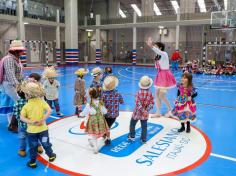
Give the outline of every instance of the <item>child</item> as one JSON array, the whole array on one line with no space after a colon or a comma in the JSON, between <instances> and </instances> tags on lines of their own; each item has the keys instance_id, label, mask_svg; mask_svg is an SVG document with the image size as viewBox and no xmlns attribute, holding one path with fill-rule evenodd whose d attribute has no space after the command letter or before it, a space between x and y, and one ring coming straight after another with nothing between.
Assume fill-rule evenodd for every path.
<instances>
[{"instance_id":1,"label":"child","mask_svg":"<svg viewBox=\"0 0 236 176\"><path fill-rule=\"evenodd\" d=\"M99 67L97 67L93 69L91 75L93 76L93 80L90 86L90 88L93 88L94 87L98 89L100 88L101 90L102 86L101 79L103 75L102 72L101 68Z\"/></svg>"},{"instance_id":2,"label":"child","mask_svg":"<svg viewBox=\"0 0 236 176\"><path fill-rule=\"evenodd\" d=\"M110 67L105 67L104 72L102 77L101 82L103 82L107 76L112 75L112 68Z\"/></svg>"},{"instance_id":3,"label":"child","mask_svg":"<svg viewBox=\"0 0 236 176\"><path fill-rule=\"evenodd\" d=\"M107 123L110 129L116 119L119 115L119 104L123 104L124 102L123 98L120 93L119 94L117 90L114 89L118 86L119 81L117 77L113 76L107 76L104 81L103 84L103 89L102 100L104 103L107 110L107 113L105 117ZM108 133L107 140L106 138L105 144L108 145L111 143L110 137L110 133Z\"/></svg>"},{"instance_id":4,"label":"child","mask_svg":"<svg viewBox=\"0 0 236 176\"><path fill-rule=\"evenodd\" d=\"M158 73L155 79L154 84L154 85L156 89L156 94L157 100L156 98L157 111L155 115L151 117L160 117L162 116L160 112L161 106L161 100L162 102L163 100L167 107L167 111L166 115L170 113L171 109L170 103L169 102L166 96L167 91L172 88L176 86L176 81L173 75L169 69L169 61L168 54L163 50L165 50L165 46L163 43L159 42L156 42L154 45L151 38L148 38L147 44L156 54L160 55L160 59L156 61L155 62L155 66L158 70Z\"/></svg>"},{"instance_id":5,"label":"child","mask_svg":"<svg viewBox=\"0 0 236 176\"><path fill-rule=\"evenodd\" d=\"M26 128L27 130L27 124L24 122L20 120L20 113L23 107L27 102L24 92L22 92L21 87L22 86L18 86L17 89L18 96L21 98L14 104L13 110L13 114L16 118L18 122L18 133L20 145L19 148L18 153L21 157L25 157L26 155L26 149L27 145L26 141L27 135ZM42 146L40 145L39 144L37 149L40 154L43 152Z\"/></svg>"},{"instance_id":6,"label":"child","mask_svg":"<svg viewBox=\"0 0 236 176\"><path fill-rule=\"evenodd\" d=\"M45 97L47 102L50 106L52 109L52 105L53 103L55 108L58 116L62 116L63 115L60 111L60 107L58 98L59 96L59 91L60 83L54 78L58 76L58 74L54 67L46 67L43 73L43 77L46 78L46 79L43 84L43 86L45 90L46 95Z\"/></svg>"},{"instance_id":7,"label":"child","mask_svg":"<svg viewBox=\"0 0 236 176\"><path fill-rule=\"evenodd\" d=\"M192 74L190 73L185 72L182 76L181 79L181 84L178 85L178 96L175 102L175 107L172 111L172 113L173 115L178 117L181 123L181 128L177 131L179 132L183 132L185 129L185 122L187 123L187 127L186 132L189 133L190 133L190 121L194 121L196 118L196 105L194 99L197 95L196 89L193 87L192 78Z\"/></svg>"},{"instance_id":8,"label":"child","mask_svg":"<svg viewBox=\"0 0 236 176\"><path fill-rule=\"evenodd\" d=\"M28 100L28 101L23 107L21 111L21 115L20 120L21 120L26 123L27 123L27 134L29 146L30 150L29 149L30 155L30 160L27 164L27 166L32 168L36 168L37 166L36 162L37 154L38 140L41 143L45 151L49 158L49 161L52 162L55 160L56 156L51 147L52 145L49 140L48 129L47 125L46 124L46 120L50 115L52 111L48 104L40 97L43 97L45 93L42 87L39 83L29 82L23 82L22 85L22 90L25 94L25 95Z\"/></svg>"},{"instance_id":9,"label":"child","mask_svg":"<svg viewBox=\"0 0 236 176\"><path fill-rule=\"evenodd\" d=\"M74 104L76 107L75 115L76 114L79 118L79 115L82 110L82 104L83 106L86 102L86 98L85 81L83 78L85 74L86 75L88 72L89 71L83 68L78 69L75 73L77 76L77 78L75 82L74 88L75 92L74 99Z\"/></svg>"},{"instance_id":10,"label":"child","mask_svg":"<svg viewBox=\"0 0 236 176\"><path fill-rule=\"evenodd\" d=\"M37 73L31 73L28 77L29 81L36 82L40 82L41 80L41 75L40 75Z\"/></svg>"},{"instance_id":11,"label":"child","mask_svg":"<svg viewBox=\"0 0 236 176\"><path fill-rule=\"evenodd\" d=\"M144 145L146 143L147 139L146 140L147 132L147 121L149 117L149 112L153 107L154 103L154 99L152 94L150 90L150 86L151 87L153 82L152 79L147 76L143 76L140 80L139 84L140 90L137 92L136 97L136 103L135 107L130 123L130 128L128 138L129 140L134 141L135 139L135 127L138 120L140 120L141 124L142 131L141 134L141 141Z\"/></svg>"},{"instance_id":12,"label":"child","mask_svg":"<svg viewBox=\"0 0 236 176\"><path fill-rule=\"evenodd\" d=\"M93 148L94 152L94 154L97 154L98 152L98 147L97 142L98 138L102 137L106 134L108 137L109 128L105 119L104 116L107 112L106 108L104 107L102 103L99 99L100 96L101 98L101 90L93 87L89 89L89 93L91 100L90 104L87 104L83 111L79 114L81 115L79 116L86 117L87 121L86 123L85 132L92 136L92 139L89 139L89 143L92 148Z\"/></svg>"}]
</instances>

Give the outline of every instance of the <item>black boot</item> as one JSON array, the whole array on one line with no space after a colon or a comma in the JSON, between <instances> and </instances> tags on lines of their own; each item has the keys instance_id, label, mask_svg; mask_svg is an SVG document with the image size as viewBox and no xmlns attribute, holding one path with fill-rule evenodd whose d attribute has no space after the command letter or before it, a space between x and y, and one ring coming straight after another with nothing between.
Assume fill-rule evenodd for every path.
<instances>
[{"instance_id":1,"label":"black boot","mask_svg":"<svg viewBox=\"0 0 236 176\"><path fill-rule=\"evenodd\" d=\"M185 131L185 124L183 123L181 123L181 128L177 130L179 131L177 132L181 132Z\"/></svg>"},{"instance_id":2,"label":"black boot","mask_svg":"<svg viewBox=\"0 0 236 176\"><path fill-rule=\"evenodd\" d=\"M187 127L186 132L189 133L190 133L191 130L190 125L190 121L187 121Z\"/></svg>"},{"instance_id":3,"label":"black boot","mask_svg":"<svg viewBox=\"0 0 236 176\"><path fill-rule=\"evenodd\" d=\"M75 114L76 115L78 116L79 115L78 111L78 107L76 105Z\"/></svg>"}]
</instances>

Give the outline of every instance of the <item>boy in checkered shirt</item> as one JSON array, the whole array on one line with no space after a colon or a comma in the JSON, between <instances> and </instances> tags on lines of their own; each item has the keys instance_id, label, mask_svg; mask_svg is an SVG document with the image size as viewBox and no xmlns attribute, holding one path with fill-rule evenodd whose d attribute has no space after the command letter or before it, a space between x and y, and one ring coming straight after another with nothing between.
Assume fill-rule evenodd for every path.
<instances>
[{"instance_id":1,"label":"boy in checkered shirt","mask_svg":"<svg viewBox=\"0 0 236 176\"><path fill-rule=\"evenodd\" d=\"M107 114L105 116L106 121L110 129L116 119L119 115L119 105L124 103L123 97L121 95L115 88L118 86L118 82L119 82L118 78L114 76L107 76L104 81L103 84L103 89L102 100L107 110ZM107 136L107 138L105 142L106 145L110 145L111 141L110 136L110 131Z\"/></svg>"},{"instance_id":2,"label":"boy in checkered shirt","mask_svg":"<svg viewBox=\"0 0 236 176\"><path fill-rule=\"evenodd\" d=\"M149 117L149 112L152 108L153 109L154 102L154 98L151 91L150 92L150 87L151 87L153 82L152 79L147 76L143 76L140 80L139 84L140 90L137 92L136 96L136 100L135 109L134 109L130 123L130 126L128 138L130 141L134 141L135 139L135 128L136 124L140 119L142 131L141 134L141 141L144 145L146 143L147 139L146 140L147 132L147 121Z\"/></svg>"}]
</instances>

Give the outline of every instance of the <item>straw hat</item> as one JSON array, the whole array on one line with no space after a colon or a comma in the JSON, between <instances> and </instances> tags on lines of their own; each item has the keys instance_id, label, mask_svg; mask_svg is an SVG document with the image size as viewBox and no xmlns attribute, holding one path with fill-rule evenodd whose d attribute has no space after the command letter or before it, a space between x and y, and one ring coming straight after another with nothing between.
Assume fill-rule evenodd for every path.
<instances>
[{"instance_id":1,"label":"straw hat","mask_svg":"<svg viewBox=\"0 0 236 176\"><path fill-rule=\"evenodd\" d=\"M146 76L142 76L144 77L141 77L139 84L139 87L142 89L148 89L152 86L153 82L153 81L150 77Z\"/></svg>"},{"instance_id":2,"label":"straw hat","mask_svg":"<svg viewBox=\"0 0 236 176\"><path fill-rule=\"evenodd\" d=\"M99 67L97 67L93 69L91 75L95 77L102 73L102 69Z\"/></svg>"},{"instance_id":3,"label":"straw hat","mask_svg":"<svg viewBox=\"0 0 236 176\"><path fill-rule=\"evenodd\" d=\"M22 41L18 40L13 40L10 45L9 51L22 51L27 49L23 46L23 45Z\"/></svg>"},{"instance_id":4,"label":"straw hat","mask_svg":"<svg viewBox=\"0 0 236 176\"><path fill-rule=\"evenodd\" d=\"M188 60L187 65L191 65L192 63L193 62L189 61Z\"/></svg>"},{"instance_id":5,"label":"straw hat","mask_svg":"<svg viewBox=\"0 0 236 176\"><path fill-rule=\"evenodd\" d=\"M81 76L87 74L88 74L89 70L84 68L82 68L78 69L75 73L76 75L80 75Z\"/></svg>"},{"instance_id":6,"label":"straw hat","mask_svg":"<svg viewBox=\"0 0 236 176\"><path fill-rule=\"evenodd\" d=\"M114 90L118 85L119 81L117 77L113 76L107 76L104 81L103 84L103 90L107 91L112 90Z\"/></svg>"},{"instance_id":7,"label":"straw hat","mask_svg":"<svg viewBox=\"0 0 236 176\"><path fill-rule=\"evenodd\" d=\"M32 82L28 81L23 81L20 88L22 92L24 92L26 96L27 99L34 98L39 98L45 96L45 93L43 88L41 84L39 83Z\"/></svg>"},{"instance_id":8,"label":"straw hat","mask_svg":"<svg viewBox=\"0 0 236 176\"><path fill-rule=\"evenodd\" d=\"M58 76L59 75L57 71L56 71L54 67L48 67L44 68L44 70L43 75L42 73L43 78L53 78Z\"/></svg>"}]
</instances>

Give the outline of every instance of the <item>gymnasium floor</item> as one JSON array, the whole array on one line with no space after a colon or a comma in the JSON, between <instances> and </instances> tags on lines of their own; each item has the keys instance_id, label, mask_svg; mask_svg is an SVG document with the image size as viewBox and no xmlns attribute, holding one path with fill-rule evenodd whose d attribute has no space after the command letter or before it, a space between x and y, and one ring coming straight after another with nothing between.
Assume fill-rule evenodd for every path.
<instances>
[{"instance_id":1,"label":"gymnasium floor","mask_svg":"<svg viewBox=\"0 0 236 176\"><path fill-rule=\"evenodd\" d=\"M29 158L22 158L17 155L18 140L17 135L8 132L6 127L7 123L6 118L0 117L0 148L2 153L0 161L1 171L1 175L8 176L18 175L31 176L40 176L47 175L51 176L68 174L71 175L125 175L129 176L170 175L195 176L230 176L236 174L236 139L234 135L236 134L235 122L236 114L236 77L203 75L194 75L194 84L198 89L198 97L196 98L197 108L197 120L193 125L191 134L182 133L177 136L170 138L164 138L170 140L168 145L166 144L169 148L162 152L162 156L158 155L156 151L150 151L154 144L153 141L159 141L166 131L179 128L179 124L176 120L164 118L154 119L149 120L150 128L157 129L156 133L150 133L148 143L142 146L137 138L135 144L127 144L127 151L115 153L109 152L110 148L102 148L100 153L96 155L93 154L87 143L86 136L78 134L80 129L76 129L83 120L73 117L74 109L72 102L74 93L73 89L75 77L74 72L79 67L63 67L59 69L61 76L57 78L61 82L60 96L61 111L68 117L60 120L53 113L48 122L57 121L49 125L49 132L53 146L58 157L56 161L52 166L45 162L44 155L40 158L41 162L38 162L38 167L34 169L27 168L26 163ZM116 66L112 66L114 74L119 77L120 82L118 88L119 92L124 96L125 104L120 106L121 112L121 116L117 121L111 132L112 136L112 145L119 143L119 140L125 140L128 129L130 114L134 107L134 95L138 87L139 78L145 74L155 78L156 69L152 67ZM171 145L180 142L176 139L186 139L180 147L178 152L175 152L175 157L171 159L166 157L167 153L180 144ZM176 97L176 89L171 89L168 94L169 100L173 103ZM41 73L43 70L35 69L25 71L25 75L35 72ZM92 80L92 75L85 76L87 88ZM175 72L175 76L178 81L180 80L181 72ZM164 114L166 110L164 104L161 112ZM96 65L88 65L89 71Z\"/></svg>"}]
</instances>

